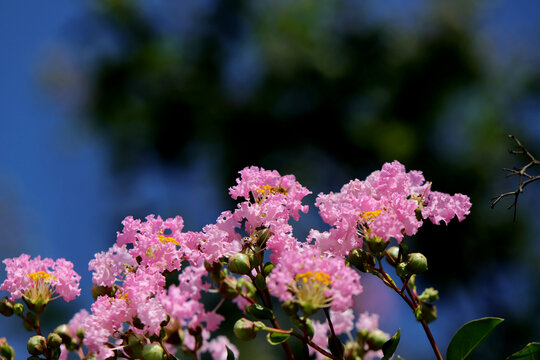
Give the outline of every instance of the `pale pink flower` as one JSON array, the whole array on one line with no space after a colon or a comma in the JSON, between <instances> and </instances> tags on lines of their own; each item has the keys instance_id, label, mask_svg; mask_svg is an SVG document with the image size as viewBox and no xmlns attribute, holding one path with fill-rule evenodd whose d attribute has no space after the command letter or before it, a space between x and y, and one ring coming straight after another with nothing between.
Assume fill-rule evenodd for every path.
<instances>
[{"instance_id":1,"label":"pale pink flower","mask_svg":"<svg viewBox=\"0 0 540 360\"><path fill-rule=\"evenodd\" d=\"M81 309L80 311L75 314L69 322L68 325L70 329L73 336L76 336L78 330L80 329L84 329L83 324L85 320L90 314L86 309Z\"/></svg>"},{"instance_id":2,"label":"pale pink flower","mask_svg":"<svg viewBox=\"0 0 540 360\"><path fill-rule=\"evenodd\" d=\"M182 236L183 220L180 216L170 219L164 220L159 216L150 215L146 217L145 221L135 220L131 217L126 217L122 223L124 226L122 232L117 234L117 244L120 246L127 244L131 244L134 246L128 252L133 258L138 260L138 264L144 266L153 266L163 270L173 271L181 269L181 264L183 257L182 244L178 241Z\"/></svg>"},{"instance_id":3,"label":"pale pink flower","mask_svg":"<svg viewBox=\"0 0 540 360\"><path fill-rule=\"evenodd\" d=\"M136 260L129 253L125 245L119 246L118 244L114 244L106 253L102 252L95 254L95 258L89 262L89 270L92 271L92 280L95 285L110 287L117 281L123 279L124 275L123 273L126 267L133 267L137 265Z\"/></svg>"},{"instance_id":4,"label":"pale pink flower","mask_svg":"<svg viewBox=\"0 0 540 360\"><path fill-rule=\"evenodd\" d=\"M73 270L73 263L62 258L55 261L49 258L42 259L38 256L32 260L28 254L23 254L16 258L6 259L2 262L6 265L7 277L0 287L0 290L4 290L10 292L12 301L24 297L31 300L37 300L38 297L46 303L50 300L61 297L67 302L71 301L80 294L79 282L81 277Z\"/></svg>"},{"instance_id":5,"label":"pale pink flower","mask_svg":"<svg viewBox=\"0 0 540 360\"><path fill-rule=\"evenodd\" d=\"M301 305L310 302L314 303L315 308L326 307L330 306L332 310L343 311L352 306L353 302L353 296L358 295L362 290L360 283L360 276L352 269L346 266L343 258L329 257L321 254L317 248L306 245L295 250L283 253L267 280L269 290L272 295L278 297L281 301L294 300Z\"/></svg>"}]
</instances>

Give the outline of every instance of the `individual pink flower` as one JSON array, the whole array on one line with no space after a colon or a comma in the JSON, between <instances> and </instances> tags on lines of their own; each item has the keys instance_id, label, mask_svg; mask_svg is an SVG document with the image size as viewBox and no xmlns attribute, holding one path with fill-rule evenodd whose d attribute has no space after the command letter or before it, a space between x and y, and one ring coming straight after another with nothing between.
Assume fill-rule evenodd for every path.
<instances>
[{"instance_id":1,"label":"individual pink flower","mask_svg":"<svg viewBox=\"0 0 540 360\"><path fill-rule=\"evenodd\" d=\"M438 225L442 220L446 225L455 216L461 221L469 214L471 205L469 197L459 193L452 196L448 194L442 193L435 191L431 191L425 201L424 206L422 209L422 216L425 218L429 218L433 223Z\"/></svg>"},{"instance_id":2,"label":"individual pink flower","mask_svg":"<svg viewBox=\"0 0 540 360\"><path fill-rule=\"evenodd\" d=\"M110 287L117 281L123 279L125 267L135 267L138 263L129 252L125 244L121 246L114 244L106 253L102 252L95 254L95 259L92 259L89 263L89 270L92 271L92 280L95 285Z\"/></svg>"},{"instance_id":3,"label":"individual pink flower","mask_svg":"<svg viewBox=\"0 0 540 360\"><path fill-rule=\"evenodd\" d=\"M300 204L302 199L311 192L297 182L294 175L288 175L282 176L275 170L272 171L252 166L253 167L247 167L240 172L241 177L236 180L237 185L230 188L229 192L235 201L238 197L242 197L249 201L251 197L257 203L261 203L274 198L278 198L283 205L296 221L299 217L299 211L306 213L309 206Z\"/></svg>"},{"instance_id":4,"label":"individual pink flower","mask_svg":"<svg viewBox=\"0 0 540 360\"><path fill-rule=\"evenodd\" d=\"M295 250L283 253L277 264L268 277L268 287L272 295L278 297L281 301L292 300L296 301L307 315L311 315L320 308L329 307L335 311L343 311L352 306L353 302L353 296L358 295L362 290L360 283L360 276L352 269L346 266L343 258L325 256L315 247L306 245Z\"/></svg>"},{"instance_id":5,"label":"individual pink flower","mask_svg":"<svg viewBox=\"0 0 540 360\"><path fill-rule=\"evenodd\" d=\"M37 302L44 304L56 298L61 297L67 302L71 301L80 294L79 282L81 277L73 270L73 263L62 258L55 261L49 258L42 259L38 256L32 260L28 254L23 254L16 258L6 259L2 262L6 265L7 277L0 287L0 290L4 290L10 292L12 301L24 297L32 302Z\"/></svg>"},{"instance_id":6,"label":"individual pink flower","mask_svg":"<svg viewBox=\"0 0 540 360\"><path fill-rule=\"evenodd\" d=\"M173 271L181 269L181 264L184 255L182 250L182 246L178 240L182 237L183 220L180 216L170 219L164 220L158 216L150 215L146 217L145 221L135 220L131 217L126 217L122 223L124 226L122 232L117 234L117 245L120 246L127 244L131 244L132 248L128 251L132 258L137 259L138 264L144 266L153 266L163 270Z\"/></svg>"}]
</instances>

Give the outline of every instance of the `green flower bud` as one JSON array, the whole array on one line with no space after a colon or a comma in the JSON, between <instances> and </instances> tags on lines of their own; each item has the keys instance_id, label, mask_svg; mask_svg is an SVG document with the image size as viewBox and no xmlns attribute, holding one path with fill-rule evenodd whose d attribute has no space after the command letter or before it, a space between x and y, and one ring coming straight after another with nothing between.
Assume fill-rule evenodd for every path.
<instances>
[{"instance_id":1,"label":"green flower bud","mask_svg":"<svg viewBox=\"0 0 540 360\"><path fill-rule=\"evenodd\" d=\"M7 317L12 316L14 312L13 308L14 304L14 302L10 300L6 297L5 297L0 300L0 314L1 314Z\"/></svg>"},{"instance_id":2,"label":"green flower bud","mask_svg":"<svg viewBox=\"0 0 540 360\"><path fill-rule=\"evenodd\" d=\"M375 235L366 239L368 249L371 254L378 258L382 258L382 255L389 243L389 240L386 240L379 236Z\"/></svg>"},{"instance_id":3,"label":"green flower bud","mask_svg":"<svg viewBox=\"0 0 540 360\"><path fill-rule=\"evenodd\" d=\"M54 333L58 334L61 338L63 343L66 344L70 342L72 338L72 334L71 330L67 324L63 324L58 326L54 329Z\"/></svg>"},{"instance_id":4,"label":"green flower bud","mask_svg":"<svg viewBox=\"0 0 540 360\"><path fill-rule=\"evenodd\" d=\"M126 339L124 337L124 344L126 344L124 350L130 357L134 358L139 359L143 358L143 349L147 342L144 336L140 334L136 334L132 332L130 332Z\"/></svg>"},{"instance_id":5,"label":"green flower bud","mask_svg":"<svg viewBox=\"0 0 540 360\"><path fill-rule=\"evenodd\" d=\"M422 254L420 253L409 253L406 268L407 271L412 274L418 274L426 271L428 268L427 258Z\"/></svg>"},{"instance_id":6,"label":"green flower bud","mask_svg":"<svg viewBox=\"0 0 540 360\"><path fill-rule=\"evenodd\" d=\"M258 231L257 231L256 235L257 239L257 245L261 248L263 248L268 239L274 234L270 232L268 228L265 228Z\"/></svg>"},{"instance_id":7,"label":"green flower bud","mask_svg":"<svg viewBox=\"0 0 540 360\"><path fill-rule=\"evenodd\" d=\"M264 276L268 276L270 274L274 267L274 264L270 262L267 262L264 266Z\"/></svg>"},{"instance_id":8,"label":"green flower bud","mask_svg":"<svg viewBox=\"0 0 540 360\"><path fill-rule=\"evenodd\" d=\"M430 288L426 288L423 292L418 298L421 302L434 302L438 300L439 299L438 290L435 289L431 287Z\"/></svg>"},{"instance_id":9,"label":"green flower bud","mask_svg":"<svg viewBox=\"0 0 540 360\"><path fill-rule=\"evenodd\" d=\"M228 277L223 281L222 281L218 290L219 294L221 294L225 299L230 300L234 299L237 295L238 297L237 283L236 279L233 277Z\"/></svg>"},{"instance_id":10,"label":"green flower bud","mask_svg":"<svg viewBox=\"0 0 540 360\"><path fill-rule=\"evenodd\" d=\"M242 319L237 320L233 328L233 331L236 337L241 340L246 341L250 340L256 337L256 332L257 330L255 326L254 322L251 321L245 318L240 318Z\"/></svg>"},{"instance_id":11,"label":"green flower bud","mask_svg":"<svg viewBox=\"0 0 540 360\"><path fill-rule=\"evenodd\" d=\"M59 348L62 343L62 338L57 333L53 332L48 335L46 343L47 343L48 348L53 349Z\"/></svg>"},{"instance_id":12,"label":"green flower bud","mask_svg":"<svg viewBox=\"0 0 540 360\"><path fill-rule=\"evenodd\" d=\"M84 328L80 327L81 328L78 328L76 332L76 336L81 340L85 339L84 338L85 332Z\"/></svg>"},{"instance_id":13,"label":"green flower bud","mask_svg":"<svg viewBox=\"0 0 540 360\"><path fill-rule=\"evenodd\" d=\"M407 277L411 274L407 271L407 264L402 262L403 263L399 263L396 268L396 274L401 278Z\"/></svg>"},{"instance_id":14,"label":"green flower bud","mask_svg":"<svg viewBox=\"0 0 540 360\"><path fill-rule=\"evenodd\" d=\"M37 296L36 297L31 299L23 296L23 300L26 304L29 310L37 314L42 314L45 309L50 299L49 297Z\"/></svg>"},{"instance_id":15,"label":"green flower bud","mask_svg":"<svg viewBox=\"0 0 540 360\"><path fill-rule=\"evenodd\" d=\"M27 348L28 352L32 355L39 355L44 353L47 347L46 346L46 340L43 336L39 335L35 335L30 338L27 343Z\"/></svg>"},{"instance_id":16,"label":"green flower bud","mask_svg":"<svg viewBox=\"0 0 540 360\"><path fill-rule=\"evenodd\" d=\"M366 341L369 346L370 350L377 350L381 349L384 343L388 340L389 336L385 333L382 331L378 329L370 331L369 332L366 338Z\"/></svg>"},{"instance_id":17,"label":"green flower bud","mask_svg":"<svg viewBox=\"0 0 540 360\"><path fill-rule=\"evenodd\" d=\"M424 303L423 302L420 306L420 310L422 317L427 323L431 323L437 319L437 309L435 305Z\"/></svg>"},{"instance_id":18,"label":"green flower bud","mask_svg":"<svg viewBox=\"0 0 540 360\"><path fill-rule=\"evenodd\" d=\"M142 354L144 360L161 360L163 359L164 351L160 344L156 343L151 343L153 344L148 344L144 346Z\"/></svg>"},{"instance_id":19,"label":"green flower bud","mask_svg":"<svg viewBox=\"0 0 540 360\"><path fill-rule=\"evenodd\" d=\"M242 275L248 274L251 270L251 265L249 259L249 257L245 254L241 253L237 253L233 255L233 256L229 258L228 265L229 270L233 273L239 274Z\"/></svg>"},{"instance_id":20,"label":"green flower bud","mask_svg":"<svg viewBox=\"0 0 540 360\"><path fill-rule=\"evenodd\" d=\"M395 246L391 246L393 247L388 248L385 256L387 261L391 266L396 267L399 262L399 247Z\"/></svg>"},{"instance_id":21,"label":"green flower bud","mask_svg":"<svg viewBox=\"0 0 540 360\"><path fill-rule=\"evenodd\" d=\"M14 349L10 346L5 338L0 338L0 357L3 359L10 360L14 360L15 358L15 354Z\"/></svg>"},{"instance_id":22,"label":"green flower bud","mask_svg":"<svg viewBox=\"0 0 540 360\"><path fill-rule=\"evenodd\" d=\"M261 254L263 253L259 253L248 248L247 250L246 248L245 254L248 255L249 260L251 268L254 268L259 265L262 264L262 259L263 261Z\"/></svg>"},{"instance_id":23,"label":"green flower bud","mask_svg":"<svg viewBox=\"0 0 540 360\"><path fill-rule=\"evenodd\" d=\"M375 258L370 254L365 251L361 248L355 248L349 252L348 256L349 262L359 270L363 272L367 272L369 268L375 266Z\"/></svg>"},{"instance_id":24,"label":"green flower bud","mask_svg":"<svg viewBox=\"0 0 540 360\"><path fill-rule=\"evenodd\" d=\"M299 308L297 303L293 300L287 300L282 304L282 308L284 312L287 316L293 316L297 314Z\"/></svg>"},{"instance_id":25,"label":"green flower bud","mask_svg":"<svg viewBox=\"0 0 540 360\"><path fill-rule=\"evenodd\" d=\"M24 312L24 305L23 305L20 303L15 303L13 306L13 310L14 314L18 316L22 316Z\"/></svg>"}]
</instances>

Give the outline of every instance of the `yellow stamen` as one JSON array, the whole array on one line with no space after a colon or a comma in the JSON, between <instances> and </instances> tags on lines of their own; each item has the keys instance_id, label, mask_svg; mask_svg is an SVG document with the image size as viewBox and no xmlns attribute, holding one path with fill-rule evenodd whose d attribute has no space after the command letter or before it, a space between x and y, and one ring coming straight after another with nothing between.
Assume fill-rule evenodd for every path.
<instances>
[{"instance_id":1,"label":"yellow stamen","mask_svg":"<svg viewBox=\"0 0 540 360\"><path fill-rule=\"evenodd\" d=\"M362 221L366 222L375 218L379 216L381 212L380 208L379 210L362 212L359 216Z\"/></svg>"},{"instance_id":2,"label":"yellow stamen","mask_svg":"<svg viewBox=\"0 0 540 360\"><path fill-rule=\"evenodd\" d=\"M161 243L166 243L171 242L178 246L180 246L180 244L177 240L172 237L167 237L162 234L158 234L158 237Z\"/></svg>"},{"instance_id":3,"label":"yellow stamen","mask_svg":"<svg viewBox=\"0 0 540 360\"><path fill-rule=\"evenodd\" d=\"M316 272L306 271L308 272L301 273L296 275L295 279L297 282L300 281L305 284L307 284L309 280L320 283L326 286L329 286L332 282L330 279L330 275L327 274L323 272Z\"/></svg>"},{"instance_id":4,"label":"yellow stamen","mask_svg":"<svg viewBox=\"0 0 540 360\"><path fill-rule=\"evenodd\" d=\"M35 272L27 274L27 276L31 278L34 282L38 282L39 280L44 279L44 281L50 281L51 279L56 280L58 279L55 276L51 275L44 271L37 271L39 272Z\"/></svg>"},{"instance_id":5,"label":"yellow stamen","mask_svg":"<svg viewBox=\"0 0 540 360\"><path fill-rule=\"evenodd\" d=\"M280 193L286 195L287 195L287 189L280 185L278 186L263 185L263 186L258 187L260 188L255 191L260 194L273 194Z\"/></svg>"}]
</instances>

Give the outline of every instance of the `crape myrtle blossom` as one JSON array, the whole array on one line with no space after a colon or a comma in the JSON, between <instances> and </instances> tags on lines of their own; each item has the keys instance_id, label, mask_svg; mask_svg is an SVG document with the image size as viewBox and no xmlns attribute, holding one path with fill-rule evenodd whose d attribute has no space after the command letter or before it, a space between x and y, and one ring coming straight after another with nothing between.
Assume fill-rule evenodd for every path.
<instances>
[{"instance_id":1,"label":"crape myrtle blossom","mask_svg":"<svg viewBox=\"0 0 540 360\"><path fill-rule=\"evenodd\" d=\"M431 184L425 181L421 171L414 171L406 172L405 167L395 160L391 163L385 163L380 171L376 171L367 177L365 181L354 180L343 186L339 193L319 194L316 201L316 205L323 220L332 227L326 232L311 231L310 237L324 250L337 255L344 255L354 248L361 246L364 239L375 236L388 240L393 237L400 243L405 235L415 235L422 224L422 219L428 219L437 224L442 220L447 224L455 215L460 222L469 212L471 204L467 196L460 194L450 195L431 191Z\"/></svg>"},{"instance_id":2,"label":"crape myrtle blossom","mask_svg":"<svg viewBox=\"0 0 540 360\"><path fill-rule=\"evenodd\" d=\"M7 277L0 287L0 290L8 291L11 295L11 300L15 300L23 297L31 302L38 302L43 305L56 298L61 297L67 302L75 299L80 293L79 282L81 277L73 270L73 263L62 258L55 261L49 258L42 259L38 256L32 260L28 254L23 254L18 257L4 260L3 263L6 265Z\"/></svg>"},{"instance_id":3,"label":"crape myrtle blossom","mask_svg":"<svg viewBox=\"0 0 540 360\"><path fill-rule=\"evenodd\" d=\"M309 315L324 307L330 307L335 311L343 311L353 306L353 296L358 295L362 290L358 273L346 265L343 258L331 257L322 254L318 248L305 244L304 246L300 246L295 250L283 253L278 263L268 277L268 287L272 295L283 301L292 300L298 303L304 312Z\"/></svg>"},{"instance_id":4,"label":"crape myrtle blossom","mask_svg":"<svg viewBox=\"0 0 540 360\"><path fill-rule=\"evenodd\" d=\"M183 220L180 216L163 220L160 216L148 215L145 220L147 221L135 220L131 216L124 218L122 232L117 234L117 246L128 244L133 247L127 251L135 259L139 265L146 266L153 266L163 270L173 271L181 269L181 263L184 255L178 239L182 236L181 232L184 226Z\"/></svg>"}]
</instances>

